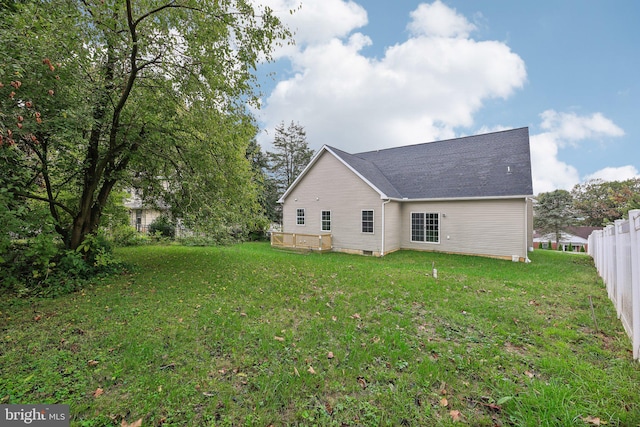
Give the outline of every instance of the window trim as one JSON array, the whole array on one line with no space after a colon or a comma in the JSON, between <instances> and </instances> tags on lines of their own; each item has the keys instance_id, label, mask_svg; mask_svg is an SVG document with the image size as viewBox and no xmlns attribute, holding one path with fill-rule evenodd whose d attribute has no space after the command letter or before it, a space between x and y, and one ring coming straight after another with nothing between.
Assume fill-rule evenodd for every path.
<instances>
[{"instance_id":1,"label":"window trim","mask_svg":"<svg viewBox=\"0 0 640 427\"><path fill-rule=\"evenodd\" d=\"M375 234L375 213L374 209L362 209L361 212L360 222L361 224L361 233L364 234ZM365 212L371 212L371 219L366 221L367 223L371 222L371 231L365 231L364 228L365 221L363 217L363 216Z\"/></svg>"},{"instance_id":2,"label":"window trim","mask_svg":"<svg viewBox=\"0 0 640 427\"><path fill-rule=\"evenodd\" d=\"M305 218L306 216L306 212L305 208L296 208L296 225L299 226L306 226L306 222ZM299 214L302 213L302 215Z\"/></svg>"},{"instance_id":3,"label":"window trim","mask_svg":"<svg viewBox=\"0 0 640 427\"><path fill-rule=\"evenodd\" d=\"M409 232L410 236L410 242L414 243L435 244L441 244L441 212L413 211L410 214L410 228ZM427 230L427 215L437 215L437 241L426 240L428 235ZM414 214L419 214L422 216L423 224L423 236L424 240L414 240L413 231L413 222Z\"/></svg>"},{"instance_id":4,"label":"window trim","mask_svg":"<svg viewBox=\"0 0 640 427\"><path fill-rule=\"evenodd\" d=\"M320 227L322 232L331 232L331 210L321 210L321 216L320 221L321 227ZM324 220L324 213L328 213L328 220ZM327 224L328 222L328 227L326 230L324 227L326 222Z\"/></svg>"}]
</instances>

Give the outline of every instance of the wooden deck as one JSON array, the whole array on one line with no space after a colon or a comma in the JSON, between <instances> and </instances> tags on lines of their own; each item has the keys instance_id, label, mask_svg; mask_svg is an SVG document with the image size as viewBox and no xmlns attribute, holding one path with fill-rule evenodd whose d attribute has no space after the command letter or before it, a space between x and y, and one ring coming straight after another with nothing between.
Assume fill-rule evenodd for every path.
<instances>
[{"instance_id":1,"label":"wooden deck","mask_svg":"<svg viewBox=\"0 0 640 427\"><path fill-rule=\"evenodd\" d=\"M271 246L274 247L289 249L323 251L330 251L332 248L332 239L331 234L311 234L295 233L273 232L271 234Z\"/></svg>"}]
</instances>

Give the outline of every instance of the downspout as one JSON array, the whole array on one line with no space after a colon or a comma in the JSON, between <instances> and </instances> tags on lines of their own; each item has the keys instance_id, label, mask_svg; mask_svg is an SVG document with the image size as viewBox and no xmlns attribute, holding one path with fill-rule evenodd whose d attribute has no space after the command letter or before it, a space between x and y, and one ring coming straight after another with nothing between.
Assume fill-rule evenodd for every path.
<instances>
[{"instance_id":1,"label":"downspout","mask_svg":"<svg viewBox=\"0 0 640 427\"><path fill-rule=\"evenodd\" d=\"M531 262L529 258L528 257L529 249L528 242L529 238L528 233L529 228L528 227L528 220L529 206L528 199L526 196L524 199L524 216L525 220L524 223L525 227L524 231L524 242L525 252L524 261L525 263L529 263Z\"/></svg>"},{"instance_id":2,"label":"downspout","mask_svg":"<svg viewBox=\"0 0 640 427\"><path fill-rule=\"evenodd\" d=\"M382 233L381 242L381 250L380 255L381 257L385 255L385 205L389 203L392 200L388 199L382 202L382 230L381 235Z\"/></svg>"}]
</instances>

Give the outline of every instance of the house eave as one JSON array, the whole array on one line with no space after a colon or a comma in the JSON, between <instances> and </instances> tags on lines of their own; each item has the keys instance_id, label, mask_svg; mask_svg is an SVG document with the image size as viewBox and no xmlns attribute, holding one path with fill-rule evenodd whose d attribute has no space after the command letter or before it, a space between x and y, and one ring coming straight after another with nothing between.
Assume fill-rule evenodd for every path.
<instances>
[{"instance_id":1,"label":"house eave","mask_svg":"<svg viewBox=\"0 0 640 427\"><path fill-rule=\"evenodd\" d=\"M499 196L466 197L442 198L393 198L381 197L382 199L387 200L398 202L436 202L459 201L489 200L497 200L524 199L533 198L533 193L528 195L521 195Z\"/></svg>"}]
</instances>

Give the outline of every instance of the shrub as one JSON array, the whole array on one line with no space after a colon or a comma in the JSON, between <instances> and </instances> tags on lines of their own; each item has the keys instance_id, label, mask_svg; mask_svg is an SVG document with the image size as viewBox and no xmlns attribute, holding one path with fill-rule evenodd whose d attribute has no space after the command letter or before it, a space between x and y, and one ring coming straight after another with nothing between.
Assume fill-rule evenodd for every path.
<instances>
[{"instance_id":1,"label":"shrub","mask_svg":"<svg viewBox=\"0 0 640 427\"><path fill-rule=\"evenodd\" d=\"M94 277L121 271L125 267L113 258L111 245L101 234L88 236L77 250L64 250L61 242L54 233L48 233L43 231L34 237L13 241L5 259L0 265L3 274L0 283L0 291L11 293L23 297L39 296L44 297L54 297L78 290Z\"/></svg>"},{"instance_id":2,"label":"shrub","mask_svg":"<svg viewBox=\"0 0 640 427\"><path fill-rule=\"evenodd\" d=\"M133 227L129 225L119 225L110 229L110 239L112 243L116 246L122 247L127 246L133 246L145 244L149 241L148 237L144 234L140 233Z\"/></svg>"},{"instance_id":3,"label":"shrub","mask_svg":"<svg viewBox=\"0 0 640 427\"><path fill-rule=\"evenodd\" d=\"M152 222L149 227L149 233L152 235L158 235L162 237L173 239L175 236L175 224L165 215L161 215Z\"/></svg>"}]
</instances>

